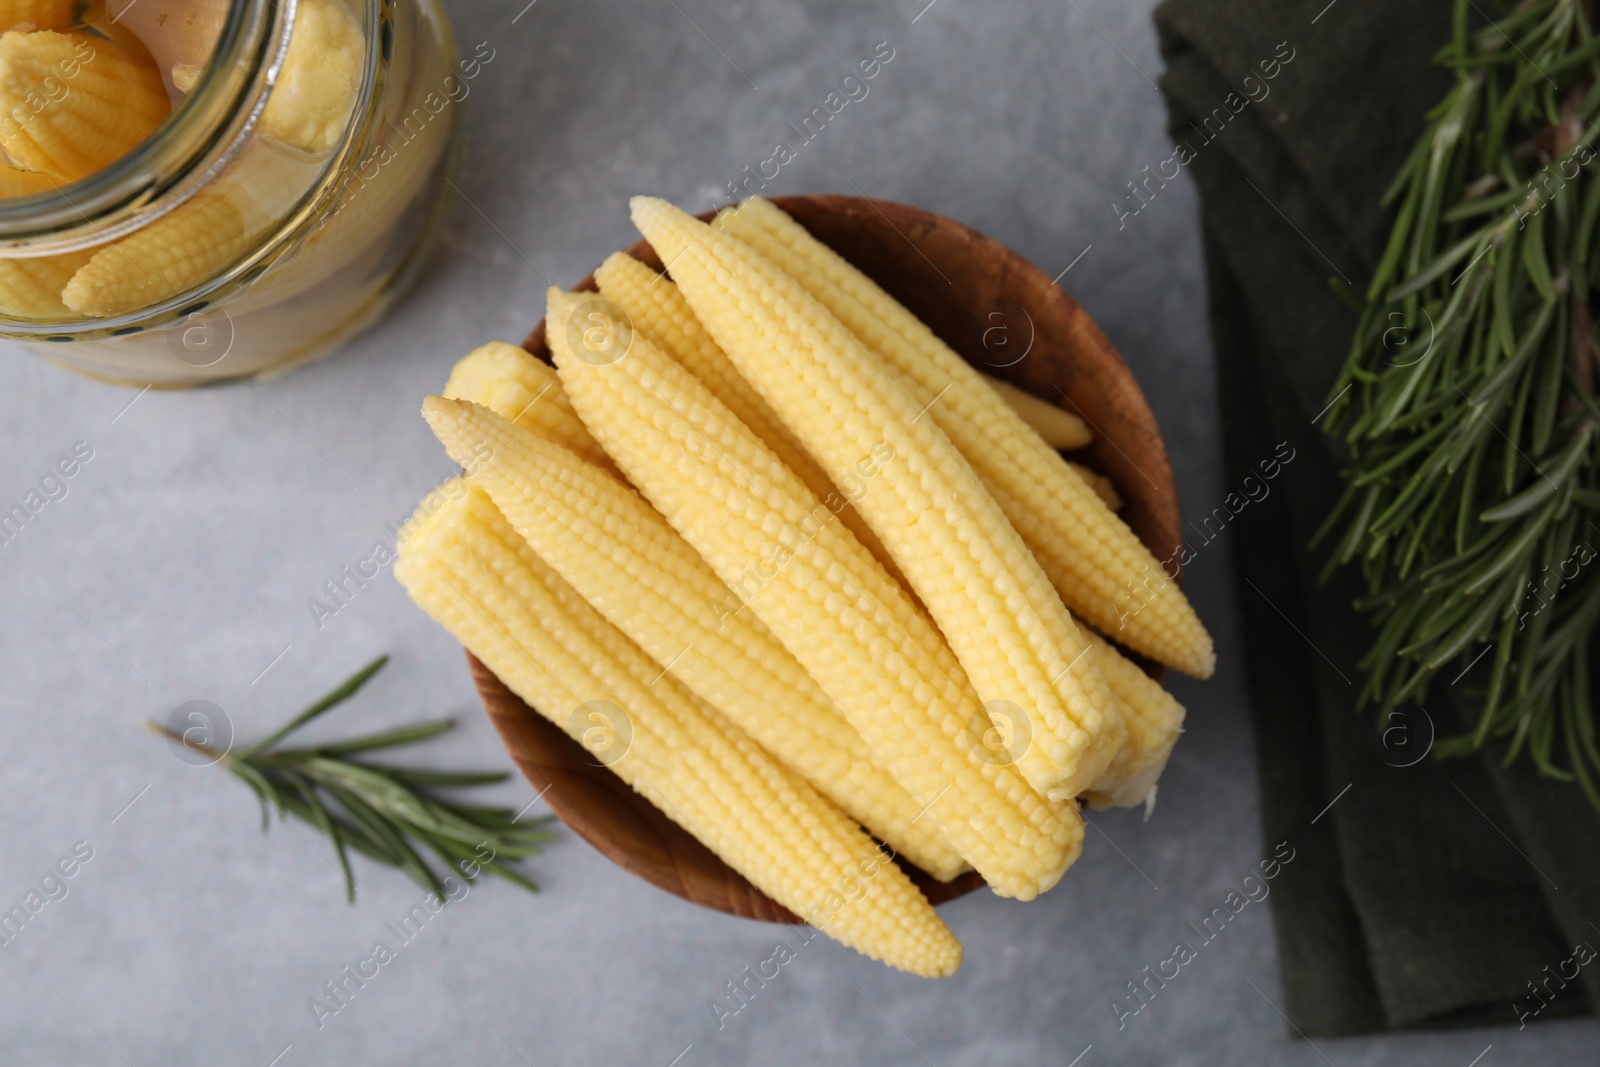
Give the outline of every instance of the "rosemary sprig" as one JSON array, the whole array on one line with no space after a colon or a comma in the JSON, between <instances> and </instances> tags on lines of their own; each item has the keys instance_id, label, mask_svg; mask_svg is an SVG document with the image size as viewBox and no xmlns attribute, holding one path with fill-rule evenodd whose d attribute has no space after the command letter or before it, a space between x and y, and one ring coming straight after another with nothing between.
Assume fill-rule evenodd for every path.
<instances>
[{"instance_id":1,"label":"rosemary sprig","mask_svg":"<svg viewBox=\"0 0 1600 1067\"><path fill-rule=\"evenodd\" d=\"M343 741L304 747L275 747L297 730L354 696L387 662L387 655L377 658L263 740L239 750L220 750L198 742L148 719L149 729L213 759L251 788L261 805L263 834L270 827L270 812L298 819L326 835L334 845L344 877L348 900L355 900L355 882L348 854L351 849L379 862L402 869L424 887L445 896L441 875L421 856L418 846L470 881L485 871L535 892L539 887L513 865L516 860L541 853L541 844L555 837L543 828L550 816L521 821L512 809L463 804L439 798L433 790L489 785L508 779L508 773L449 772L376 764L351 756L422 742L454 728L453 719L430 720Z\"/></svg>"},{"instance_id":2,"label":"rosemary sprig","mask_svg":"<svg viewBox=\"0 0 1600 1067\"><path fill-rule=\"evenodd\" d=\"M1384 200L1398 207L1392 234L1370 285L1347 364L1330 392L1329 430L1343 433L1355 458L1344 496L1317 537L1342 529L1327 566L1360 563L1369 592L1356 606L1372 615L1377 633L1365 660L1363 698L1385 710L1420 699L1441 669L1464 673L1493 647L1476 728L1439 746L1440 754L1460 754L1507 737L1507 763L1526 751L1543 774L1576 782L1600 808L1600 760L1589 693L1589 657L1600 612L1600 567L1590 567L1600 541L1600 408L1593 394L1598 346L1593 325L1592 284L1600 267L1600 182L1594 146L1600 135L1600 49L1588 0L1522 0L1483 26L1473 23L1488 1L1456 0L1453 39L1435 58L1456 74L1453 89L1428 116L1429 124Z\"/></svg>"}]
</instances>

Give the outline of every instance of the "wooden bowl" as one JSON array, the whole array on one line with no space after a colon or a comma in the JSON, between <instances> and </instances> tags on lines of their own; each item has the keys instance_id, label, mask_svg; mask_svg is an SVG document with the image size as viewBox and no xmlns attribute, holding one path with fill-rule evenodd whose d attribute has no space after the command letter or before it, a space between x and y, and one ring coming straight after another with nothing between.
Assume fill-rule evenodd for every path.
<instances>
[{"instance_id":1,"label":"wooden bowl","mask_svg":"<svg viewBox=\"0 0 1600 1067\"><path fill-rule=\"evenodd\" d=\"M1084 416L1097 431L1093 445L1073 457L1109 476L1125 503L1121 515L1159 559L1171 558L1181 543L1179 510L1167 453L1147 401L1119 354L1087 314L1043 272L1004 246L954 221L905 205L841 196L774 197L776 204L892 294L975 366ZM469 653L469 665L487 712L522 773L566 824L618 865L662 889L699 905L747 918L790 923L802 921L762 893L583 750L559 728L533 710ZM975 872L941 884L900 860L934 905L967 893L984 884ZM549 361L542 319L522 347ZM659 271L663 264L643 240L626 251ZM592 273L575 288L596 290Z\"/></svg>"}]
</instances>

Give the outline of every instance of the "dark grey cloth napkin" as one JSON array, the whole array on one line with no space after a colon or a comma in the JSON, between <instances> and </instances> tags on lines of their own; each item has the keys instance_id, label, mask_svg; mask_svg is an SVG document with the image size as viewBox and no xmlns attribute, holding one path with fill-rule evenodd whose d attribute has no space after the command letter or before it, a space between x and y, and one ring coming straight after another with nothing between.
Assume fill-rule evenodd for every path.
<instances>
[{"instance_id":1,"label":"dark grey cloth napkin","mask_svg":"<svg viewBox=\"0 0 1600 1067\"><path fill-rule=\"evenodd\" d=\"M1357 591L1350 573L1319 585L1320 558L1305 547L1340 493L1340 452L1314 425L1349 342L1356 318L1329 288L1334 275L1363 290L1392 222L1378 200L1450 79L1430 58L1449 35L1451 5L1439 0L1402 4L1365 0L1288 4L1266 0L1170 0L1157 10L1172 135L1200 195L1229 484L1235 488L1286 441L1295 454L1266 499L1242 511L1232 525L1262 787L1265 840L1291 842L1298 852L1271 895L1287 1014L1308 1035L1339 1035L1418 1026L1522 1023L1595 1010L1600 1003L1600 960L1578 966L1579 944L1599 948L1600 818L1576 789L1541 779L1524 764L1502 769L1497 749L1477 758L1405 764L1426 744L1429 723L1441 736L1458 732L1474 711L1450 685L1436 686L1423 710L1386 735L1354 707L1368 626L1349 606Z\"/></svg>"}]
</instances>

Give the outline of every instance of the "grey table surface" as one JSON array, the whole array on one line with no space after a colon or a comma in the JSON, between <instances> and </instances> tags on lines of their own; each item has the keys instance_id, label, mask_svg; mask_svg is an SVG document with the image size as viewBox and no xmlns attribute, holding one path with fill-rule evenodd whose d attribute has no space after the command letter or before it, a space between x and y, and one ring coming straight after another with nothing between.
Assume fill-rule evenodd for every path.
<instances>
[{"instance_id":1,"label":"grey table surface","mask_svg":"<svg viewBox=\"0 0 1600 1067\"><path fill-rule=\"evenodd\" d=\"M819 938L720 1028L708 1004L787 931L698 910L620 871L569 832L530 866L542 893L483 883L435 917L335 1015L317 1021L307 1004L423 896L404 876L358 860L359 902L348 906L323 842L288 825L257 835L254 799L220 770L187 766L139 725L193 698L216 702L242 737L254 737L380 651L394 662L327 730L330 735L450 712L462 728L425 751L441 764L499 767L509 763L475 699L459 647L383 575L319 628L306 601L376 544L451 467L416 412L463 350L490 339L519 340L540 313L546 282L571 285L610 251L634 241L625 198L647 191L702 210L745 165L758 162L882 40L894 59L774 182L772 192L856 192L925 206L996 236L1060 279L1121 348L1163 424L1186 511L1209 510L1224 494L1193 187L1177 182L1121 229L1113 206L1142 167L1168 155L1149 0L979 6L969 0L708 3L456 0L448 6L464 50L486 39L497 52L465 103L466 154L443 253L401 308L339 356L265 383L143 395L79 379L10 349L0 361L0 501L19 500L58 457L86 441L94 458L0 555L0 698L7 769L0 777L0 903L8 909L74 846L93 858L0 952L0 1061L8 1065L414 1063L554 1064L869 1063L1098 1064L1102 1063L1467 1064L1594 1062L1595 1021L1307 1043L1281 1017L1270 915L1255 905L1121 1030L1110 1000L1240 882L1264 853L1226 534L1189 568L1189 590L1217 638L1222 667L1210 682L1173 681L1191 716L1151 821L1124 811L1097 817L1082 859L1057 889L1031 905L975 894L941 909L967 950L962 972L940 983L900 975ZM503 798L521 807L534 791L518 779Z\"/></svg>"}]
</instances>

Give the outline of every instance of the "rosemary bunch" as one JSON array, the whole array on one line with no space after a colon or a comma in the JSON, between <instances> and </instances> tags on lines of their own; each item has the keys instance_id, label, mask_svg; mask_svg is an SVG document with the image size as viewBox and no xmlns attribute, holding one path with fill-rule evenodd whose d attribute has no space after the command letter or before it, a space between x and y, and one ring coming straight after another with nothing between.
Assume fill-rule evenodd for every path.
<instances>
[{"instance_id":1,"label":"rosemary bunch","mask_svg":"<svg viewBox=\"0 0 1600 1067\"><path fill-rule=\"evenodd\" d=\"M1593 145L1600 136L1600 47L1585 0L1524 0L1485 25L1473 25L1479 2L1457 0L1452 41L1435 58L1455 72L1454 88L1428 115L1428 127L1384 198L1399 213L1368 293L1349 357L1331 392L1327 428L1344 434L1354 457L1345 494L1317 537L1342 529L1328 566L1360 562L1369 592L1356 606L1374 619L1376 637L1364 661L1364 699L1385 710L1422 698L1432 678L1447 666L1456 677L1486 655L1490 664L1476 728L1439 746L1442 754L1459 754L1508 736L1507 761L1526 750L1543 774L1578 782L1598 808L1600 763L1590 702L1589 655L1600 610L1600 567L1590 566L1600 545L1600 410L1594 395L1597 350L1590 292L1599 267L1600 168Z\"/></svg>"},{"instance_id":2,"label":"rosemary bunch","mask_svg":"<svg viewBox=\"0 0 1600 1067\"><path fill-rule=\"evenodd\" d=\"M388 661L380 656L263 740L239 750L217 750L150 720L148 728L216 761L250 787L260 801L263 833L269 828L271 810L282 819L293 816L325 834L335 847L349 900L354 900L355 883L348 856L349 849L403 870L424 887L444 897L445 887L438 872L419 855L418 844L469 881L485 871L536 892L538 887L513 865L516 860L541 853L540 844L555 838L542 828L550 816L523 821L509 808L470 805L440 798L433 790L490 785L507 779L507 773L445 772L372 763L351 756L420 742L447 732L455 723L447 719L423 722L344 741L304 747L277 748L288 735L354 696Z\"/></svg>"}]
</instances>

